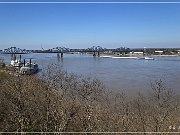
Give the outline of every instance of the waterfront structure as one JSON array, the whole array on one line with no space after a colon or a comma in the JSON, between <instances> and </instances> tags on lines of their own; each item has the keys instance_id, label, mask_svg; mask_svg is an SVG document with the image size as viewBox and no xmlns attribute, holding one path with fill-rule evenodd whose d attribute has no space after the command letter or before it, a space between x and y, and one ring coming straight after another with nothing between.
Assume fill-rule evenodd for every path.
<instances>
[{"instance_id":1,"label":"waterfront structure","mask_svg":"<svg viewBox=\"0 0 180 135\"><path fill-rule=\"evenodd\" d=\"M144 52L130 52L130 54L135 55L144 55Z\"/></svg>"},{"instance_id":2,"label":"waterfront structure","mask_svg":"<svg viewBox=\"0 0 180 135\"><path fill-rule=\"evenodd\" d=\"M158 50L156 50L155 53L156 54L162 55L164 51Z\"/></svg>"}]
</instances>

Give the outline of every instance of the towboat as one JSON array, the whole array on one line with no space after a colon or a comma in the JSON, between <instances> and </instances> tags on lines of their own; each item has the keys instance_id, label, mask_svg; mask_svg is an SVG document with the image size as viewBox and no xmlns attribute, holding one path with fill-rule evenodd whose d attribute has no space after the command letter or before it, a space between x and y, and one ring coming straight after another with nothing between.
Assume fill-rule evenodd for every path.
<instances>
[{"instance_id":1,"label":"towboat","mask_svg":"<svg viewBox=\"0 0 180 135\"><path fill-rule=\"evenodd\" d=\"M39 70L38 65L39 64L33 63L32 63L30 58L30 61L30 62L25 63L25 59L24 62L24 63L22 67L21 67L19 72L21 73L19 74L25 75L29 75L34 74Z\"/></svg>"}]
</instances>

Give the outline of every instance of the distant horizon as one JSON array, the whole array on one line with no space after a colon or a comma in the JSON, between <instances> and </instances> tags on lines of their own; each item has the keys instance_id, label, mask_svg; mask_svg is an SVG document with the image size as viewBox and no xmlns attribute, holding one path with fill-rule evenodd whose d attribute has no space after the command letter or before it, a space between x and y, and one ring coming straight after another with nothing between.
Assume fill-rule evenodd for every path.
<instances>
[{"instance_id":1,"label":"distant horizon","mask_svg":"<svg viewBox=\"0 0 180 135\"><path fill-rule=\"evenodd\" d=\"M180 49L180 47L144 47L146 48L142 47L137 47L129 48L131 47L127 47L125 48L134 49ZM8 46L10 47L0 49L1 50L7 49L12 47L21 48L19 49L33 50L47 50L52 49L54 48L50 48L36 49L32 49L22 48L14 46ZM89 49L87 48L68 48L71 49ZM102 48L111 49L118 49L116 48L108 48L101 46ZM58 46L61 47L65 47L66 49L66 46ZM120 46L123 47L125 46ZM119 46L118 48L120 48Z\"/></svg>"}]
</instances>

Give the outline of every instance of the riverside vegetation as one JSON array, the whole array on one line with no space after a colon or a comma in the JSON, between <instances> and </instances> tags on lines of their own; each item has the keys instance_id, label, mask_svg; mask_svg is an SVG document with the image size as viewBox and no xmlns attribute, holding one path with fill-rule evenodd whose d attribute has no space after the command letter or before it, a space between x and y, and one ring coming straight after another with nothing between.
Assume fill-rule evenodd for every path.
<instances>
[{"instance_id":1,"label":"riverside vegetation","mask_svg":"<svg viewBox=\"0 0 180 135\"><path fill-rule=\"evenodd\" d=\"M38 76L20 76L6 75L3 74L4 77L0 79L0 131L3 132L175 132L180 131L179 127L180 125L180 105L179 96L170 89L166 88L162 81L158 80L151 84L152 91L147 96L140 93L133 97L129 97L125 92L112 92L106 89L99 80L68 73L60 68L50 66L47 71Z\"/></svg>"}]
</instances>

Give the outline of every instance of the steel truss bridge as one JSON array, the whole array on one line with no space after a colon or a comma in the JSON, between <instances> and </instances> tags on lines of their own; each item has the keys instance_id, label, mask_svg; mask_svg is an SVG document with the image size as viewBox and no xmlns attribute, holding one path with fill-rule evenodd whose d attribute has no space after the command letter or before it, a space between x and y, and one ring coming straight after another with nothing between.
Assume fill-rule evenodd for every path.
<instances>
[{"instance_id":1,"label":"steel truss bridge","mask_svg":"<svg viewBox=\"0 0 180 135\"><path fill-rule=\"evenodd\" d=\"M39 53L39 51L43 53L60 53L75 52L83 52L81 53L86 52L94 52L92 53L99 52L111 51L118 52L130 52L130 49L128 48L122 47L114 49L107 49L100 46L93 46L89 48L85 49L71 49L61 46L63 47L56 47L52 49L44 50L37 50Z\"/></svg>"},{"instance_id":2,"label":"steel truss bridge","mask_svg":"<svg viewBox=\"0 0 180 135\"><path fill-rule=\"evenodd\" d=\"M64 52L62 53L71 52L102 52L106 50L106 49L99 46L93 46L93 47L85 49L71 49L64 47L57 47L52 49L46 50L43 51L56 52L54 53L58 52L56 53L60 52L58 53Z\"/></svg>"},{"instance_id":3,"label":"steel truss bridge","mask_svg":"<svg viewBox=\"0 0 180 135\"><path fill-rule=\"evenodd\" d=\"M107 49L100 46L93 46L89 48L85 49L70 49L62 46L60 47L56 47L51 49L45 50L35 50L29 51L31 50L22 49L15 47L11 47L7 49L3 49L5 50L0 53L7 54L24 54L36 52L43 53L63 53L76 52L80 52L82 53L87 52L98 53L107 51L118 52L128 52L132 51L128 48L122 47L114 49Z\"/></svg>"},{"instance_id":4,"label":"steel truss bridge","mask_svg":"<svg viewBox=\"0 0 180 135\"><path fill-rule=\"evenodd\" d=\"M5 50L1 52L4 54L26 54L31 53L31 51L24 49L22 49L14 47L11 47L7 49L3 49Z\"/></svg>"}]
</instances>

